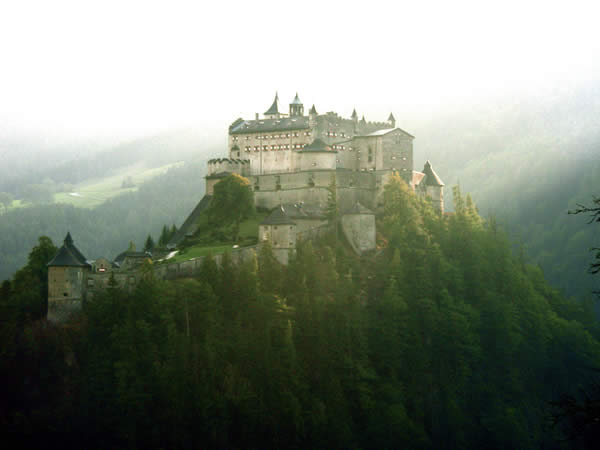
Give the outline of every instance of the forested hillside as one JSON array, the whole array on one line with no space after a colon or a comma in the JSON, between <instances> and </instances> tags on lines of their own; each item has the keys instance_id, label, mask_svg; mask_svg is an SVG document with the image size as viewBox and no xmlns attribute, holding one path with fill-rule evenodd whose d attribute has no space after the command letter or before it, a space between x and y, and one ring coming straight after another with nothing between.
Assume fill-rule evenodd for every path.
<instances>
[{"instance_id":1,"label":"forested hillside","mask_svg":"<svg viewBox=\"0 0 600 450\"><path fill-rule=\"evenodd\" d=\"M598 282L586 272L587 264L591 259L588 249L597 242L598 230L585 226L585 218L569 216L567 211L575 208L577 203L588 203L600 191L600 87L591 83L573 90L564 89L535 96L497 99L468 109L460 108L451 114L433 115L429 120L416 122L414 131L418 138L415 142L416 169L429 158L448 186L459 184L463 190L470 192L477 203L483 216L494 215L499 222L505 225L516 245L522 244L531 261L540 264L549 281L569 294L583 297L599 286ZM451 200L448 195L447 206L452 209Z\"/></svg>"},{"instance_id":2,"label":"forested hillside","mask_svg":"<svg viewBox=\"0 0 600 450\"><path fill-rule=\"evenodd\" d=\"M204 176L206 167L205 160L197 160L180 167L172 168L165 174L157 177L141 185L137 191L128 193L112 199L92 210L60 204L52 205L42 205L19 209L13 209L0 216L0 280L10 278L18 268L26 262L28 250L36 243L38 236L47 235L57 243L61 243L67 231L71 232L78 246L86 257L92 259L103 256L112 260L118 254L127 248L131 240L141 249L147 234L152 234L157 242L162 225L180 224L204 194Z\"/></svg>"},{"instance_id":3,"label":"forested hillside","mask_svg":"<svg viewBox=\"0 0 600 450\"><path fill-rule=\"evenodd\" d=\"M391 448L420 449L497 448L540 449L592 448L598 424L584 425L574 440L564 441L563 422L552 428L552 402L587 385L600 362L600 329L589 304L568 300L546 283L540 269L524 260L495 221L480 218L472 201L455 190L455 214L447 218L436 214L429 203L418 200L399 177L385 187L385 211L378 218L380 250L358 259L335 233L321 241L302 245L288 268L279 265L266 245L252 262L235 268L227 257L220 268L208 257L199 278L163 282L153 279L151 265L137 291L128 294L113 287L84 306L83 313L66 326L52 326L27 315L24 306L42 302L41 253L50 246L42 240L12 283L1 286L3 356L1 360L3 410L0 425L7 431L36 430L38 437L52 439L52 432L70 432L72 447L103 448Z\"/></svg>"}]
</instances>

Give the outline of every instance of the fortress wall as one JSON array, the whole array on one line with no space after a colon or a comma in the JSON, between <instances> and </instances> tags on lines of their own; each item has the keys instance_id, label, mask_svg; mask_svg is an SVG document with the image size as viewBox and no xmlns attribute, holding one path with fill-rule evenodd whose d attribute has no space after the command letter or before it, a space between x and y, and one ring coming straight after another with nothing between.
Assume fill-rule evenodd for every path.
<instances>
[{"instance_id":1,"label":"fortress wall","mask_svg":"<svg viewBox=\"0 0 600 450\"><path fill-rule=\"evenodd\" d=\"M59 299L64 300L74 298L81 298L83 294L83 282L84 274L89 273L89 269L81 267L64 267L50 266L48 273L48 299Z\"/></svg>"},{"instance_id":2,"label":"fortress wall","mask_svg":"<svg viewBox=\"0 0 600 450\"><path fill-rule=\"evenodd\" d=\"M364 206L374 207L376 192L376 177L373 172L337 171L309 171L286 174L268 175L250 177L253 187L256 206L271 209L280 204L303 202L307 204L326 206L328 198L328 188L331 182L331 175L335 173L338 190L338 199L343 210L352 207L356 201L360 201ZM277 189L278 182L282 189ZM258 185L258 190L254 187Z\"/></svg>"},{"instance_id":3,"label":"fortress wall","mask_svg":"<svg viewBox=\"0 0 600 450\"><path fill-rule=\"evenodd\" d=\"M336 143L345 141L351 138L356 134L357 126L353 120L349 119L344 119L334 113L328 113L326 114L317 116L314 131L314 137L322 140L329 145Z\"/></svg>"},{"instance_id":4,"label":"fortress wall","mask_svg":"<svg viewBox=\"0 0 600 450\"><path fill-rule=\"evenodd\" d=\"M401 175L408 181L412 176L413 164L413 138L399 130L395 131L382 137L382 160L377 167L378 170L393 169L398 170Z\"/></svg>"},{"instance_id":5,"label":"fortress wall","mask_svg":"<svg viewBox=\"0 0 600 450\"><path fill-rule=\"evenodd\" d=\"M358 254L375 249L376 237L376 231L375 216L372 214L353 214L351 215L344 215L341 220L344 233L354 250Z\"/></svg>"},{"instance_id":6,"label":"fortress wall","mask_svg":"<svg viewBox=\"0 0 600 450\"><path fill-rule=\"evenodd\" d=\"M297 160L299 164L295 165L300 171L321 170L336 170L336 153L334 152L327 153L307 152L303 152L301 153L297 153Z\"/></svg>"}]
</instances>

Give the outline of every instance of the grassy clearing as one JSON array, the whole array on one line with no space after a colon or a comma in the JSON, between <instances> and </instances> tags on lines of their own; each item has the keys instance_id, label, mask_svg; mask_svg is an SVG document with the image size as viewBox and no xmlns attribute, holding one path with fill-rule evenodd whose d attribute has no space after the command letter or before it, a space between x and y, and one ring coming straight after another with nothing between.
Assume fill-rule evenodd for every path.
<instances>
[{"instance_id":1,"label":"grassy clearing","mask_svg":"<svg viewBox=\"0 0 600 450\"><path fill-rule=\"evenodd\" d=\"M131 177L132 182L137 186L150 179L166 172L169 168L178 166L183 164L183 162L179 162L149 169L140 164L128 167L121 170L110 176L97 179L88 180L75 186L74 191L70 193L59 193L54 195L54 203L65 203L84 208L92 208L97 206L109 199L119 195L137 190L137 187L122 188L122 184L124 179Z\"/></svg>"},{"instance_id":2,"label":"grassy clearing","mask_svg":"<svg viewBox=\"0 0 600 450\"><path fill-rule=\"evenodd\" d=\"M232 250L234 245L239 245L239 247L243 247L256 244L258 237L258 227L267 215L267 213L256 213L256 215L246 220L240 224L239 237L237 242L228 241L231 237L231 226L214 228L216 227L210 225L206 215L201 216L199 222L199 233L194 237L190 246L184 248L175 256L166 262L177 262L187 260L206 255L211 252L214 255L222 253L228 250Z\"/></svg>"},{"instance_id":3,"label":"grassy clearing","mask_svg":"<svg viewBox=\"0 0 600 450\"><path fill-rule=\"evenodd\" d=\"M204 247L196 247L196 246L185 249L179 252L178 254L166 261L167 263L178 262L192 259L205 256L210 253L214 255L226 252L227 250L231 250L233 246L229 244L227 245L220 245Z\"/></svg>"}]
</instances>

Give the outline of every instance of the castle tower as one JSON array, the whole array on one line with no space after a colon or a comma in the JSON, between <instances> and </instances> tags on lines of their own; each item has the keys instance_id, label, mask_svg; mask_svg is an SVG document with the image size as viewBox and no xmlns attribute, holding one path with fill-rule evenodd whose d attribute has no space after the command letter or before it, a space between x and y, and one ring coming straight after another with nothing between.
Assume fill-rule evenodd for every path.
<instances>
[{"instance_id":1,"label":"castle tower","mask_svg":"<svg viewBox=\"0 0 600 450\"><path fill-rule=\"evenodd\" d=\"M388 118L388 121L390 125L390 128L395 128L395 119L392 113L391 112Z\"/></svg>"},{"instance_id":2,"label":"castle tower","mask_svg":"<svg viewBox=\"0 0 600 450\"><path fill-rule=\"evenodd\" d=\"M421 181L420 186L422 192L431 198L435 208L443 214L444 212L444 205L443 190L444 184L440 178L433 169L429 160L425 164L423 171L425 175L424 179Z\"/></svg>"},{"instance_id":3,"label":"castle tower","mask_svg":"<svg viewBox=\"0 0 600 450\"><path fill-rule=\"evenodd\" d=\"M63 246L60 248L54 258L47 264L48 268L48 308L47 319L51 321L59 322L64 320L73 312L80 310L85 288L84 282L84 275L90 271L91 266L86 259L75 246L69 231L64 240Z\"/></svg>"},{"instance_id":4,"label":"castle tower","mask_svg":"<svg viewBox=\"0 0 600 450\"><path fill-rule=\"evenodd\" d=\"M298 93L296 93L295 97L292 102L289 106L289 113L290 117L301 116L305 115L304 114L304 108L302 103L299 98Z\"/></svg>"},{"instance_id":5,"label":"castle tower","mask_svg":"<svg viewBox=\"0 0 600 450\"><path fill-rule=\"evenodd\" d=\"M281 117L281 115L279 111L279 102L278 93L276 92L275 98L271 106L264 114L265 118L268 119L277 119Z\"/></svg>"},{"instance_id":6,"label":"castle tower","mask_svg":"<svg viewBox=\"0 0 600 450\"><path fill-rule=\"evenodd\" d=\"M355 108L354 107L351 117L351 118L356 124L358 121L358 116Z\"/></svg>"}]
</instances>

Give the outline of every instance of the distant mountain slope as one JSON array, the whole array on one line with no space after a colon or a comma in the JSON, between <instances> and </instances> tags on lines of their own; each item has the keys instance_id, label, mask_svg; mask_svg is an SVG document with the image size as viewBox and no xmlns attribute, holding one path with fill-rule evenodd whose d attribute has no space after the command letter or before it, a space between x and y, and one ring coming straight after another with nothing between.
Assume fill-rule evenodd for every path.
<instances>
[{"instance_id":1,"label":"distant mountain slope","mask_svg":"<svg viewBox=\"0 0 600 450\"><path fill-rule=\"evenodd\" d=\"M470 192L483 215L493 214L522 242L529 256L540 265L551 282L572 295L583 296L598 288L598 282L585 272L592 256L588 252L589 247L600 244L598 231L586 226L584 218L566 214L577 203L589 203L593 195L600 195L600 85L591 84L574 91L560 92L552 96L532 98L528 100L485 105L470 111L457 111L454 115L438 116L420 124L415 133L419 137L414 154L419 165L426 158L431 160L448 187L459 183L463 192ZM449 194L447 205L452 208Z\"/></svg>"},{"instance_id":2,"label":"distant mountain slope","mask_svg":"<svg viewBox=\"0 0 600 450\"><path fill-rule=\"evenodd\" d=\"M101 256L111 259L128 247L129 241L133 241L141 249L148 233L152 233L156 242L163 224L175 224L180 225L204 193L205 160L197 160L178 167L171 168L166 174L160 175L141 185L138 191L128 193L112 199L93 209L77 208L71 205L43 205L11 210L0 216L0 280L11 277L18 268L25 264L28 253L36 243L39 235L49 235L56 244L60 244L66 232L70 231L78 247L87 258L94 259Z\"/></svg>"},{"instance_id":3,"label":"distant mountain slope","mask_svg":"<svg viewBox=\"0 0 600 450\"><path fill-rule=\"evenodd\" d=\"M79 184L91 178L101 178L112 174L126 167L142 164L146 168L159 167L182 160L188 160L213 154L219 146L221 139L217 136L209 136L197 129L186 129L130 141L107 148L100 149L91 144L73 149L71 144L58 148L48 148L36 140L22 138L0 141L0 148L6 161L5 168L0 168L0 191L10 192L19 198L28 185L41 183L45 178L57 183ZM27 150L17 159L21 147Z\"/></svg>"}]
</instances>

